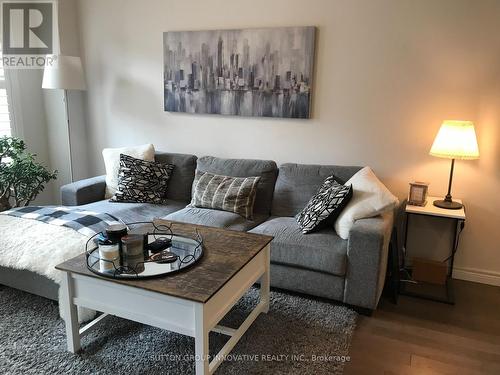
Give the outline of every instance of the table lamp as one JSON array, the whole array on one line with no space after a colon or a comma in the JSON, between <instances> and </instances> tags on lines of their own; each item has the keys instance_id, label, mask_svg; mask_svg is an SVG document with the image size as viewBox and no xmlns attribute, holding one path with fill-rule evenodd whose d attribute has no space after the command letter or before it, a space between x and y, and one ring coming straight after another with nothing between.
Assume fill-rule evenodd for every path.
<instances>
[{"instance_id":1,"label":"table lamp","mask_svg":"<svg viewBox=\"0 0 500 375\"><path fill-rule=\"evenodd\" d=\"M469 121L452 121L448 120L443 122L434 141L429 154L433 156L451 159L451 166L448 189L448 192L444 200L436 200L432 203L438 207L446 209L458 209L462 208L462 204L452 201L451 190L455 159L470 160L479 158L479 151L473 123Z\"/></svg>"},{"instance_id":2,"label":"table lamp","mask_svg":"<svg viewBox=\"0 0 500 375\"><path fill-rule=\"evenodd\" d=\"M54 62L53 65L46 66L44 70L42 85L42 88L47 89L64 89L64 97L69 149L69 167L71 182L73 182L73 169L71 143L70 121L70 117L67 90L85 90L86 88L84 74L80 57L60 55L53 55Z\"/></svg>"}]
</instances>

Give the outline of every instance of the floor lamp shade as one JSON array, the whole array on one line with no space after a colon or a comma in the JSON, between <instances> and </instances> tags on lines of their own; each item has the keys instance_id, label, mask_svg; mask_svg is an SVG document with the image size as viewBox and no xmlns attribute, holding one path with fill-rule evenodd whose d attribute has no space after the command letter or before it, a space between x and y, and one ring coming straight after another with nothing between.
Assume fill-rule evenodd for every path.
<instances>
[{"instance_id":1,"label":"floor lamp shade","mask_svg":"<svg viewBox=\"0 0 500 375\"><path fill-rule=\"evenodd\" d=\"M47 89L86 90L85 78L81 61L79 57L59 55L51 55L53 63L45 67L43 77L42 88Z\"/></svg>"},{"instance_id":2,"label":"floor lamp shade","mask_svg":"<svg viewBox=\"0 0 500 375\"><path fill-rule=\"evenodd\" d=\"M437 200L433 202L435 206L446 209L458 209L462 208L462 204L452 201L451 190L455 159L471 160L479 158L479 150L473 123L469 121L444 121L440 128L431 148L430 155L439 157L452 159L451 166L448 189L448 193L443 200Z\"/></svg>"}]
</instances>

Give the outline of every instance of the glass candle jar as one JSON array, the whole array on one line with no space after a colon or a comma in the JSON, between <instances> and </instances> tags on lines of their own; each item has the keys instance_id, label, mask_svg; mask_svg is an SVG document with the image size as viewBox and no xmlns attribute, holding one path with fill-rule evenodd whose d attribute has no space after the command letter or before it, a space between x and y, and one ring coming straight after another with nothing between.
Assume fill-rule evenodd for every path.
<instances>
[{"instance_id":1,"label":"glass candle jar","mask_svg":"<svg viewBox=\"0 0 500 375\"><path fill-rule=\"evenodd\" d=\"M108 239L114 242L118 242L122 239L121 238L127 235L127 229L126 225L122 224L112 224L114 225L109 225L106 229L106 234Z\"/></svg>"},{"instance_id":2,"label":"glass candle jar","mask_svg":"<svg viewBox=\"0 0 500 375\"><path fill-rule=\"evenodd\" d=\"M144 237L141 235L133 235L131 234L126 236L122 237L121 241L122 247L122 262L123 266L127 267L133 271L137 273L144 271Z\"/></svg>"},{"instance_id":3,"label":"glass candle jar","mask_svg":"<svg viewBox=\"0 0 500 375\"><path fill-rule=\"evenodd\" d=\"M99 270L102 272L113 272L120 267L119 243L106 240L102 241L102 240L98 242L99 256Z\"/></svg>"},{"instance_id":4,"label":"glass candle jar","mask_svg":"<svg viewBox=\"0 0 500 375\"><path fill-rule=\"evenodd\" d=\"M119 247L120 255L120 259L123 259L122 249L121 242L121 238L127 235L127 226L124 224L112 224L114 225L109 225L106 229L106 236L108 240L118 243ZM120 264L123 265L123 263Z\"/></svg>"}]
</instances>

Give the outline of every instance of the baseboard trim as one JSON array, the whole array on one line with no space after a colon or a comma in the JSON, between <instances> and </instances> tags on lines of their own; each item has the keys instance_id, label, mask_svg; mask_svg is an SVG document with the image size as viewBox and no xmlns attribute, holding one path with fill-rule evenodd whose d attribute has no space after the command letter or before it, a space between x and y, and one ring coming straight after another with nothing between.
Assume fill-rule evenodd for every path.
<instances>
[{"instance_id":1,"label":"baseboard trim","mask_svg":"<svg viewBox=\"0 0 500 375\"><path fill-rule=\"evenodd\" d=\"M500 273L471 268L463 268L455 267L453 273L453 278L463 280L475 282L485 284L496 286L500 286Z\"/></svg>"}]
</instances>

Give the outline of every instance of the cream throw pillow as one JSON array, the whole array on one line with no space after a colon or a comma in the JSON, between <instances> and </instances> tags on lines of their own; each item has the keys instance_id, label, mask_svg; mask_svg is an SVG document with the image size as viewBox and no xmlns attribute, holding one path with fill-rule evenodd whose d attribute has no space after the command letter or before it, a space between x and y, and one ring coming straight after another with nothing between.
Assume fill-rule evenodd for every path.
<instances>
[{"instance_id":1,"label":"cream throw pillow","mask_svg":"<svg viewBox=\"0 0 500 375\"><path fill-rule=\"evenodd\" d=\"M365 167L359 171L346 182L345 185L352 185L353 189L353 197L344 209L340 214L334 225L335 230L340 237L344 239L348 239L350 231L356 220L366 218L377 216L386 211L391 210L398 204L398 198L391 193L385 186L375 175L371 168Z\"/></svg>"},{"instance_id":2,"label":"cream throw pillow","mask_svg":"<svg viewBox=\"0 0 500 375\"><path fill-rule=\"evenodd\" d=\"M153 144L145 144L145 145L117 148L107 148L103 149L102 154L103 155L106 173L106 187L105 198L108 199L114 195L118 187L118 176L120 164L120 154L127 155L138 159L150 161L154 161L155 151Z\"/></svg>"}]
</instances>

